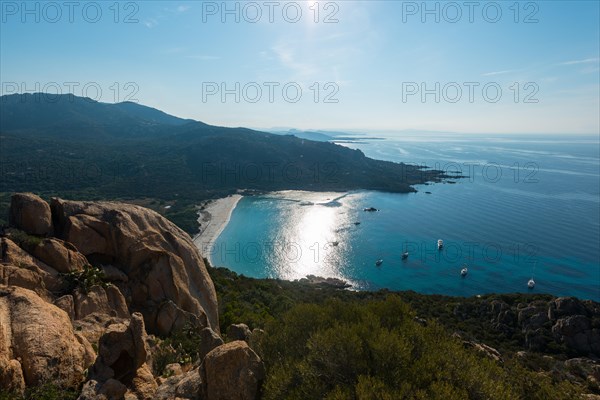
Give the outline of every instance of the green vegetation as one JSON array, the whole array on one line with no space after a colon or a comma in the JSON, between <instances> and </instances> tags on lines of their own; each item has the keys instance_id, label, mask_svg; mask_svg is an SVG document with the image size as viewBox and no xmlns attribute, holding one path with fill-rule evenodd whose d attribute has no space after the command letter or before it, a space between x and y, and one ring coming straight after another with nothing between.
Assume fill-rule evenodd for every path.
<instances>
[{"instance_id":1,"label":"green vegetation","mask_svg":"<svg viewBox=\"0 0 600 400\"><path fill-rule=\"evenodd\" d=\"M191 325L187 325L183 328L159 343L157 349L153 354L153 371L155 375L164 375L166 366L170 364L177 363L183 365L197 362L199 358L200 336L197 328Z\"/></svg>"},{"instance_id":2,"label":"green vegetation","mask_svg":"<svg viewBox=\"0 0 600 400\"><path fill-rule=\"evenodd\" d=\"M46 384L36 387L27 388L24 395L8 392L0 388L0 400L73 400L77 399L80 392L72 389L65 389L58 386L53 383L46 383Z\"/></svg>"},{"instance_id":3,"label":"green vegetation","mask_svg":"<svg viewBox=\"0 0 600 400\"><path fill-rule=\"evenodd\" d=\"M87 293L92 286L99 285L105 287L110 285L105 278L103 271L97 267L89 265L85 265L82 271L73 271L68 273L62 274L65 284L65 294L71 294L77 289Z\"/></svg>"},{"instance_id":4,"label":"green vegetation","mask_svg":"<svg viewBox=\"0 0 600 400\"><path fill-rule=\"evenodd\" d=\"M286 135L276 135L239 128L223 128L175 118L143 106L103 104L72 96L59 97L57 101L47 102L32 95L0 97L0 105L3 117L0 123L0 152L3 156L0 174L0 221L6 213L6 193L32 191L46 198L57 196L65 199L142 201L146 199L171 205L170 209L157 207L162 214L193 235L197 230L195 206L202 200L225 196L242 189L252 192L296 189L317 191L365 189L399 192L413 192L411 185L443 179L442 172L414 166L370 159L360 151L326 142L317 142Z\"/></svg>"},{"instance_id":5,"label":"green vegetation","mask_svg":"<svg viewBox=\"0 0 600 400\"><path fill-rule=\"evenodd\" d=\"M495 300L501 300L511 305L551 299L549 295L493 295L469 298L423 295L412 292L356 292L279 280L246 278L224 268L208 268L218 294L221 329L224 333L230 324L243 322L254 328L262 328L267 332L251 342L265 363L268 372L262 394L264 399L294 399L317 398L340 399L394 399L398 398L481 399L576 399L582 389L594 391L585 381L568 382L574 375L556 370L557 364L544 353L527 352L531 355L524 359L515 355L525 347L522 332L501 333L492 327L489 315L472 312L467 319L457 318L456 308L476 309ZM501 351L505 363L499 363L472 349L465 348L461 340L451 336L458 330L464 338L487 344ZM565 349L553 349L560 360ZM424 327L415 317L424 318L427 322Z\"/></svg>"},{"instance_id":6,"label":"green vegetation","mask_svg":"<svg viewBox=\"0 0 600 400\"><path fill-rule=\"evenodd\" d=\"M520 399L525 395L531 399L574 399L580 392L568 382L555 383L548 377L530 372L513 364L504 366L464 348L459 340L450 338L442 326L435 323L422 326L413 320L414 315L409 306L393 294L383 300L355 301L328 300L323 305L303 304L295 306L280 319L270 322L257 347L266 365L267 377L263 390L263 399L400 399L404 398L425 399Z\"/></svg>"},{"instance_id":7,"label":"green vegetation","mask_svg":"<svg viewBox=\"0 0 600 400\"><path fill-rule=\"evenodd\" d=\"M31 252L31 250L40 244L42 240L41 238L37 236L31 235L21 230L12 228L6 233L9 233L11 238L17 245L21 247L27 251Z\"/></svg>"}]
</instances>

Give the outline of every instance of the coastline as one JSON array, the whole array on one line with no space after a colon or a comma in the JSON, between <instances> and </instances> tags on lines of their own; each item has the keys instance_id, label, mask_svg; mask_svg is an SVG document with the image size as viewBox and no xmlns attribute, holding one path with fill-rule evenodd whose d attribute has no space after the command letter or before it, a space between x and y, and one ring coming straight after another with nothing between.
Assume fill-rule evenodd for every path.
<instances>
[{"instance_id":1,"label":"coastline","mask_svg":"<svg viewBox=\"0 0 600 400\"><path fill-rule=\"evenodd\" d=\"M227 197L210 201L199 213L199 217L197 220L200 225L200 233L193 237L193 242L203 256L207 258L211 261L211 257L214 244L229 222L234 209L243 196L238 194L234 194Z\"/></svg>"}]
</instances>

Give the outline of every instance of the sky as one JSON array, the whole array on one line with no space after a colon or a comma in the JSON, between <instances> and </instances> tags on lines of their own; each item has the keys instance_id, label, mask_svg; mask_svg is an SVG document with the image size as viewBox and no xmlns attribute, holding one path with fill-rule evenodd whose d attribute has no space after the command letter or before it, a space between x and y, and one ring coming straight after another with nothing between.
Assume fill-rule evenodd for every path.
<instances>
[{"instance_id":1,"label":"sky","mask_svg":"<svg viewBox=\"0 0 600 400\"><path fill-rule=\"evenodd\" d=\"M426 130L473 133L559 133L598 134L600 130L600 9L598 1L459 1L455 2L369 1L104 1L28 2L0 0L0 77L2 94L29 92L70 93L106 102L135 101L178 116L223 126L242 126L263 129L316 129L375 132L407 130Z\"/></svg>"}]
</instances>

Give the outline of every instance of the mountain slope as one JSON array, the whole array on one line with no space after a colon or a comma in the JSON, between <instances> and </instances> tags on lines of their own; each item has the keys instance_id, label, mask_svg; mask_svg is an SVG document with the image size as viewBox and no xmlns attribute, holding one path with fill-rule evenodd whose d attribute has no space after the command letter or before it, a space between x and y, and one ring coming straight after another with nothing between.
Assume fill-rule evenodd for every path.
<instances>
[{"instance_id":1,"label":"mountain slope","mask_svg":"<svg viewBox=\"0 0 600 400\"><path fill-rule=\"evenodd\" d=\"M17 131L39 135L59 136L73 138L88 136L93 137L114 137L148 136L158 131L164 131L164 127L180 126L192 121L175 117L153 108L142 106L135 103L127 102L112 104L98 102L88 98L79 97L72 95L53 95L41 93L32 94L14 94L0 97L0 132Z\"/></svg>"},{"instance_id":2,"label":"mountain slope","mask_svg":"<svg viewBox=\"0 0 600 400\"><path fill-rule=\"evenodd\" d=\"M144 199L176 200L187 207L203 199L229 194L241 189L260 191L287 190L341 191L363 189L405 193L415 191L412 185L443 179L442 172L402 164L370 159L360 151L330 143L307 140L288 135L276 135L243 128L225 128L177 118L148 107L131 103L107 104L69 95L52 102L46 96L12 95L0 97L0 192L32 191L44 195L96 199ZM190 232L192 225L183 227ZM188 217L196 215L189 210Z\"/></svg>"}]
</instances>

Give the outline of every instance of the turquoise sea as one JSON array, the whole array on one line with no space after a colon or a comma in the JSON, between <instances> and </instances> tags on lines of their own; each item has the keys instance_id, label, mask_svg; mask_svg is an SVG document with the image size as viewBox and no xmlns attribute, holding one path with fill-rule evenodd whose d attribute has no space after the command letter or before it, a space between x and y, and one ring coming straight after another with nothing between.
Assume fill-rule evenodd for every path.
<instances>
[{"instance_id":1,"label":"turquoise sea","mask_svg":"<svg viewBox=\"0 0 600 400\"><path fill-rule=\"evenodd\" d=\"M536 281L535 292L574 296L600 301L600 150L598 136L506 135L402 134L343 144L358 149L373 158L410 163L459 172L469 177L445 183L417 186L418 193L396 194L367 191L344 193L287 192L243 198L234 211L230 222L216 242L210 258L213 265L225 267L250 277L298 279L310 274L347 280L356 290L369 289L413 290L418 292L465 296L495 292L528 292L527 282L531 277ZM460 277L462 264L468 264L469 274L464 278ZM436 244L438 239L444 239L445 247L438 252ZM379 212L364 212L365 207L376 207ZM403 261L401 255L406 249L410 256ZM377 268L375 261L382 258L383 264Z\"/></svg>"}]
</instances>

